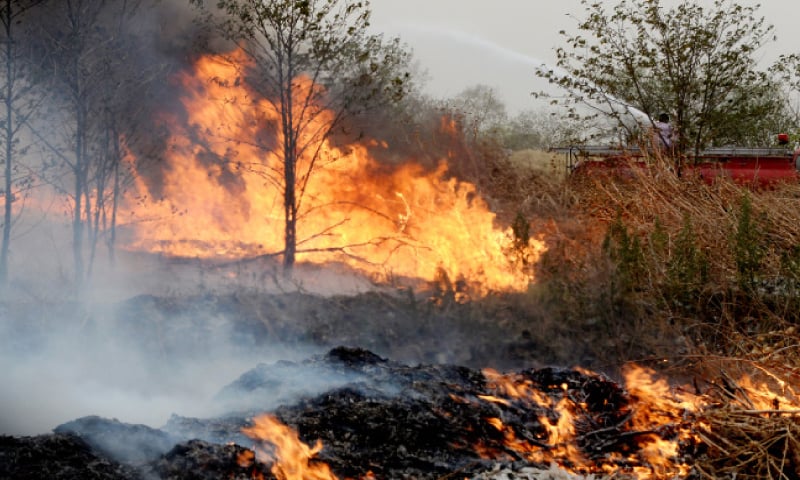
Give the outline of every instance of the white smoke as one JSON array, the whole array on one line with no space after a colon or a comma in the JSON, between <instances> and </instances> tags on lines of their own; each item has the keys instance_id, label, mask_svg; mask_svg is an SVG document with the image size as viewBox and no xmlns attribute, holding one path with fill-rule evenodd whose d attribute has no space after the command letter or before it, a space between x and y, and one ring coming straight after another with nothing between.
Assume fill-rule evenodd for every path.
<instances>
[{"instance_id":1,"label":"white smoke","mask_svg":"<svg viewBox=\"0 0 800 480\"><path fill-rule=\"evenodd\" d=\"M94 415L157 428L162 427L172 413L185 416L206 417L224 413L213 399L223 387L260 362L272 363L278 360L299 360L317 352L296 345L291 347L276 344L255 346L237 345L226 333L225 319L180 318L168 319L174 324L163 329L175 328L175 324L188 323L206 335L202 349L187 345L186 350L162 353L147 341L159 338L152 332L141 331L141 338L136 338L136 328L122 329L111 308L101 306L87 307L54 305L43 308L29 308L27 312L2 310L0 360L5 367L0 370L0 434L29 435L48 433L58 425L85 416ZM220 331L210 331L216 321Z\"/></svg>"}]
</instances>

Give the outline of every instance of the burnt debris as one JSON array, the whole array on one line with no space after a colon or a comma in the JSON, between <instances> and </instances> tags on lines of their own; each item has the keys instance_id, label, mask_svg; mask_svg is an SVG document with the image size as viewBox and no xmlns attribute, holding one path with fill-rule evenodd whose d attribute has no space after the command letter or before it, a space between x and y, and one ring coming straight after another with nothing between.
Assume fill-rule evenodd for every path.
<instances>
[{"instance_id":1,"label":"burnt debris","mask_svg":"<svg viewBox=\"0 0 800 480\"><path fill-rule=\"evenodd\" d=\"M25 478L25 470L38 466L52 472L72 462L104 468L102 475L85 478L203 478L272 478L271 461L258 462L252 452L262 443L241 433L257 415L268 413L298 432L301 441L310 445L321 440L323 448L313 461L326 462L339 478L363 478L369 471L375 479L415 478L434 479L457 473L461 478L480 475L500 463L521 468L549 466L542 459L564 447L553 439L549 429L558 423L561 413L557 406L569 412L574 428L573 441L582 457L599 465L613 461L624 468L647 467L646 461L635 454L651 437L670 432L636 432L631 425L630 398L620 385L603 376L555 368L533 369L504 374L449 365L407 365L392 361L360 348L339 347L301 362L282 362L254 367L222 390L218 397L221 402L240 397L246 400L237 404L238 410L219 417L203 419L174 416L160 429L89 416L57 427L56 434L32 439L3 438L4 478ZM321 377L329 380L323 391L301 387ZM522 443L545 454L539 457L527 455L515 447ZM586 467L564 461L564 466L586 474ZM275 396L284 400L275 407Z\"/></svg>"}]
</instances>

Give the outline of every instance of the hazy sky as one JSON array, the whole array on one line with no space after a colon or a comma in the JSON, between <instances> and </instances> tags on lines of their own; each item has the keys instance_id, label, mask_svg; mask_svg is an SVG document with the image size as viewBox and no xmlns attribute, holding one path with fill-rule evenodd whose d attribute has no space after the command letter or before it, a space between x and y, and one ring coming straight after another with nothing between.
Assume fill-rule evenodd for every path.
<instances>
[{"instance_id":1,"label":"hazy sky","mask_svg":"<svg viewBox=\"0 0 800 480\"><path fill-rule=\"evenodd\" d=\"M451 96L469 86L483 84L496 87L511 112L539 106L529 93L546 88L547 84L534 75L535 66L541 62L554 63L554 48L564 45L558 31L563 30L577 32L575 19L569 14L582 18L584 9L578 0L371 0L374 30L400 37L412 48L419 63L429 76L426 91L437 97ZM800 53L800 3L796 0L762 0L760 12L774 28L779 40L760 54L769 64L781 53ZM753 5L758 1L740 0L740 4ZM712 0L698 0L703 5L713 5ZM615 0L606 2L610 6L617 4Z\"/></svg>"}]
</instances>

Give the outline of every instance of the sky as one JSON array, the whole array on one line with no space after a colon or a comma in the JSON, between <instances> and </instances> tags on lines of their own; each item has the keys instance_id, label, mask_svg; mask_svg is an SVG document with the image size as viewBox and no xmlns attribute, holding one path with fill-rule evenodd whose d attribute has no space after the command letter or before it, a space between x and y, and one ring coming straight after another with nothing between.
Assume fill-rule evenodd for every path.
<instances>
[{"instance_id":1,"label":"sky","mask_svg":"<svg viewBox=\"0 0 800 480\"><path fill-rule=\"evenodd\" d=\"M555 64L555 47L565 45L559 31L576 32L577 18L583 18L584 9L578 0L371 0L373 29L391 36L398 36L413 49L418 64L428 75L424 90L436 98L447 98L471 86L481 84L494 87L510 112L540 108L543 104L533 98L530 93L548 88L548 84L533 73L540 63ZM765 63L770 64L782 53L800 53L799 33L800 3L796 0L761 0L760 14L774 27L778 40L760 53ZM758 1L738 0L742 5L756 5ZM712 0L697 0L704 6L713 5ZM664 0L665 5L674 4L678 1ZM615 0L606 2L610 7L616 4Z\"/></svg>"}]
</instances>

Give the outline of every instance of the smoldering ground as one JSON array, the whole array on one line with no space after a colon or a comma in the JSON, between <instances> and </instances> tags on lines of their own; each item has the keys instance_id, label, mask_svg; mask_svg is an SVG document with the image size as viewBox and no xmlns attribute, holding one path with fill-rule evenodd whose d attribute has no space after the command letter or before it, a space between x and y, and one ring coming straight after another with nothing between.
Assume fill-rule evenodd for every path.
<instances>
[{"instance_id":1,"label":"smoldering ground","mask_svg":"<svg viewBox=\"0 0 800 480\"><path fill-rule=\"evenodd\" d=\"M517 310L526 307L493 300L468 304L455 303L447 291L368 288L367 280L326 267L298 266L296 284L277 284L239 268L239 280L228 275L233 271L191 263L178 263L149 254L121 255L114 276L99 268L84 299L79 301L54 287L58 279L29 270L31 278L13 285L14 294L0 302L0 386L0 432L15 435L44 433L65 422L91 414L160 428L172 414L202 418L242 410L265 411L303 396L325 391L353 379L297 370L277 388L232 394L229 386L241 375L259 365L262 370L279 361L297 361L339 345L363 347L382 356L408 363L445 363L501 369L561 362L586 354L582 346L568 345L568 349L538 343L527 330L532 320ZM270 271L264 264L255 264L252 270ZM51 288L34 288L37 279Z\"/></svg>"}]
</instances>

